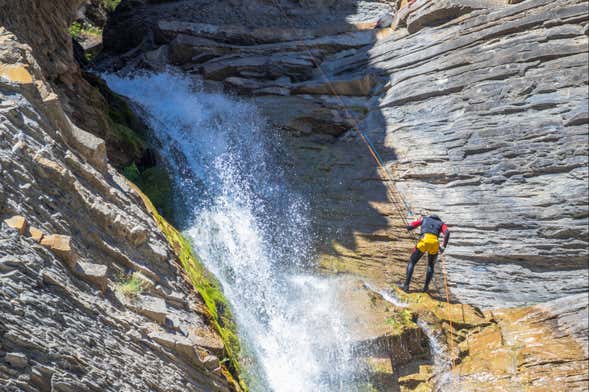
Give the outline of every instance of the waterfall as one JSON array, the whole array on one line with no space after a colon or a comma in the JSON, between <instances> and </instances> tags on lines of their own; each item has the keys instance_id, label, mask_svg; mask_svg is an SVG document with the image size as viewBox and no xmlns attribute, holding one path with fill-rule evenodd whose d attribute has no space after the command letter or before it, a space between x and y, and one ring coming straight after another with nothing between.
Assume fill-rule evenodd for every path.
<instances>
[{"instance_id":1,"label":"waterfall","mask_svg":"<svg viewBox=\"0 0 589 392\"><path fill-rule=\"evenodd\" d=\"M157 74L138 74L131 77L105 75L108 84L115 91L128 97L142 109L173 175L180 203L184 208L182 215L183 230L206 266L219 280L234 312L242 341L254 364L247 367L252 389L258 391L292 392L347 391L356 390L349 380L355 369L350 350L351 338L342 317L344 310L338 299L337 279L313 276L311 270L313 255L311 250L312 234L306 199L292 191L285 182L281 169L273 162L272 155L279 153L280 139L251 103L221 94L204 92L197 81L171 71Z\"/></svg>"}]
</instances>

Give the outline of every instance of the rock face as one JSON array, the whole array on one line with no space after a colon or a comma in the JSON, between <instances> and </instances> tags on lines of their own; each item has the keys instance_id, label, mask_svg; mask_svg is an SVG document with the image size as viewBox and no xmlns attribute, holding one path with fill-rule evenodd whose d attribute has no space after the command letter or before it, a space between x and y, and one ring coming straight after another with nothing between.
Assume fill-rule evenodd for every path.
<instances>
[{"instance_id":1,"label":"rock face","mask_svg":"<svg viewBox=\"0 0 589 392\"><path fill-rule=\"evenodd\" d=\"M442 215L454 229L448 258L453 292L466 301L486 306L529 303L587 290L587 142L588 124L586 120L587 106L587 33L586 3L573 1L555 2L527 1L520 4L473 12L434 28L426 28L403 39L388 39L379 43L368 53L333 65L334 74L346 69L359 60L363 64L391 75L387 90L378 103L384 133L373 137L398 157L389 165L398 177L398 186L415 209L425 208Z\"/></svg>"},{"instance_id":2,"label":"rock face","mask_svg":"<svg viewBox=\"0 0 589 392\"><path fill-rule=\"evenodd\" d=\"M586 4L579 0L555 1L529 0L513 5L504 1L430 0L399 4L399 12L381 3L343 2L328 12L317 5L286 5L288 18L274 5L261 2L235 3L231 9L242 14L241 21L187 10L185 2L128 7L115 16L111 32L124 25L143 31L149 38L123 56L130 65L158 69L170 63L222 85L226 89L251 96L282 133L286 146L281 153L294 181L313 203L322 266L328 270L360 272L382 282L400 279L411 244L399 212L387 200L387 191L363 142L352 129L355 121L370 137L394 177L397 189L414 213L428 211L440 214L451 225L452 239L448 254L450 286L459 299L486 307L513 305L542 301L587 290L588 223L587 192L587 29ZM370 30L387 13L395 13L394 29ZM325 82L324 75L333 81L333 88Z\"/></svg>"},{"instance_id":3,"label":"rock face","mask_svg":"<svg viewBox=\"0 0 589 392\"><path fill-rule=\"evenodd\" d=\"M104 97L86 81L78 65L74 60L71 36L68 32L68 27L74 20L83 0L60 0L49 2L18 1L0 0L0 25L16 36L19 42L30 46L33 56L40 66L47 81L52 84L55 93L59 95L64 112L75 126L91 132L105 141L109 146L108 154L112 164L118 167L125 165L134 158L138 159L141 155L128 147L125 135L118 131L111 117Z\"/></svg>"},{"instance_id":4,"label":"rock face","mask_svg":"<svg viewBox=\"0 0 589 392\"><path fill-rule=\"evenodd\" d=\"M456 298L486 309L549 301L571 294L568 298L530 307L483 312L467 305L447 306L426 296L417 298L432 307L414 306L418 316L449 336L456 373L464 375L461 390L495 390L497 384L509 390L544 390L563 381L569 390L587 389L586 340L582 340L586 305L588 241L587 144L588 127L587 4L580 0L475 1L463 0L423 0L386 3L347 1L340 2L234 1L229 2L181 1L157 3L139 0L122 5L106 27L106 49L117 56L102 65L111 69L144 68L157 71L171 65L204 79L206 85L251 97L282 137L276 152L298 190L308 196L313 209L320 267L325 271L358 275L380 289L400 280L414 240L404 229L407 213L438 213L451 225L452 239L447 254L449 287ZM416 350L405 363L413 371L394 372L399 384L385 387L413 390L443 389L428 363L411 362L424 351ZM383 181L358 131L366 132L394 179L395 187ZM365 343L391 339L376 320L370 329L359 326ZM397 310L381 306L374 309L379 319L390 318ZM375 351L369 359L381 365L391 353ZM421 282L423 265L419 265L414 280ZM349 302L367 303L366 296L360 295ZM392 28L374 30L384 20ZM443 288L440 275L435 279L438 290ZM447 328L455 322L457 334Z\"/></svg>"},{"instance_id":5,"label":"rock face","mask_svg":"<svg viewBox=\"0 0 589 392\"><path fill-rule=\"evenodd\" d=\"M184 278L177 257L138 194L108 162L105 141L74 125L67 113L75 108L62 101L62 93L71 88L82 88L77 99L83 102L85 85L78 85L79 70L71 68L71 46L62 34L79 2L63 1L54 4L24 1L1 5L0 20L0 387L3 391L201 391L230 391L239 389L219 360L225 351L204 304ZM91 108L91 99L80 104Z\"/></svg>"},{"instance_id":6,"label":"rock face","mask_svg":"<svg viewBox=\"0 0 589 392\"><path fill-rule=\"evenodd\" d=\"M433 368L420 368L419 373L402 376L399 381L401 391L425 390L487 391L550 391L557 385L562 391L585 391L589 387L588 366L587 324L588 298L585 294L570 296L539 305L482 312L474 307L462 304L446 304L423 294L405 294L397 291L398 299L412 315L428 329L442 331L438 338L441 349Z\"/></svg>"}]
</instances>

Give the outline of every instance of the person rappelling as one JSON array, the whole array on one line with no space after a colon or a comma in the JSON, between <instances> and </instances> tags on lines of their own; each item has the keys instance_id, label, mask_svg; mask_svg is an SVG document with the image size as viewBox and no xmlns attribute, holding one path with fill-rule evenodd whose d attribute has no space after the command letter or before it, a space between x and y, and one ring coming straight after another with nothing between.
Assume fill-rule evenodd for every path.
<instances>
[{"instance_id":1,"label":"person rappelling","mask_svg":"<svg viewBox=\"0 0 589 392\"><path fill-rule=\"evenodd\" d=\"M411 279L415 265L426 252L428 253L428 265L423 293L429 291L429 285L434 274L435 263L439 253L443 253L448 243L450 237L450 233L447 226L437 215L433 214L415 221L406 227L409 232L420 226L421 226L421 233L417 244L411 256L407 265L406 278L402 288L403 291L408 292ZM438 243L440 234L444 235L442 246Z\"/></svg>"}]
</instances>

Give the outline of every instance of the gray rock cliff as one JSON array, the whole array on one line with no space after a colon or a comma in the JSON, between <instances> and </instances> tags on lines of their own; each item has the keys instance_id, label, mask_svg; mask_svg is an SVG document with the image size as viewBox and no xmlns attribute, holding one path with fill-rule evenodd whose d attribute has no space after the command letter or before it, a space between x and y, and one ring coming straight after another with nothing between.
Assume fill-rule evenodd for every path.
<instances>
[{"instance_id":1,"label":"gray rock cliff","mask_svg":"<svg viewBox=\"0 0 589 392\"><path fill-rule=\"evenodd\" d=\"M225 355L222 339L211 324L209 314L203 302L185 278L176 255L137 192L109 163L105 141L76 126L69 116L61 92L68 95L67 88L55 89L61 72L80 73L78 69L60 69L55 56L71 64L71 41L67 41L70 50L48 53L35 44L45 37L50 48L59 35L50 29L65 29L77 2L63 2L62 13L43 14L32 2L20 2L12 14L0 17L0 391L236 391L236 386L219 362ZM15 34L6 26L32 27L48 16L58 19L28 35L35 38L31 42L17 30ZM31 14L17 14L27 3ZM85 100L82 94L74 99Z\"/></svg>"},{"instance_id":2,"label":"gray rock cliff","mask_svg":"<svg viewBox=\"0 0 589 392\"><path fill-rule=\"evenodd\" d=\"M157 70L170 63L232 91L251 96L282 133L287 146L280 153L292 174L292 180L313 200L322 266L333 271L361 272L382 281L400 280L411 244L397 210L387 203L386 191L364 144L352 129L355 121L368 134L392 173L398 190L414 213L437 212L451 225L452 239L447 258L452 291L460 300L488 307L538 302L587 291L588 223L587 190L587 97L587 3L578 0L554 1L530 0L513 4L503 1L421 1L393 4L347 1L328 7L281 3L288 17L274 3L252 2L227 6L241 15L241 19L191 11L184 2L140 6L120 11L112 26L136 23L152 38L124 55L125 63ZM390 29L373 29L387 12L396 15ZM279 21L266 21L271 14Z\"/></svg>"}]
</instances>

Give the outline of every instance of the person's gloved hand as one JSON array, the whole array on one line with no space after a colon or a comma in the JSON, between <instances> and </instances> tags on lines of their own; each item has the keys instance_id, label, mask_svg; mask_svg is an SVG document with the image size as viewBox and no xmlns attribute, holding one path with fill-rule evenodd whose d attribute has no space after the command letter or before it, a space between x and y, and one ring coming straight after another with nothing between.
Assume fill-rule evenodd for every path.
<instances>
[{"instance_id":1,"label":"person's gloved hand","mask_svg":"<svg viewBox=\"0 0 589 392\"><path fill-rule=\"evenodd\" d=\"M440 246L439 250L440 254L443 254L445 251L445 247L441 246Z\"/></svg>"},{"instance_id":2,"label":"person's gloved hand","mask_svg":"<svg viewBox=\"0 0 589 392\"><path fill-rule=\"evenodd\" d=\"M413 226L409 225L407 226L406 227L407 231L412 231L413 230Z\"/></svg>"}]
</instances>

